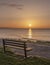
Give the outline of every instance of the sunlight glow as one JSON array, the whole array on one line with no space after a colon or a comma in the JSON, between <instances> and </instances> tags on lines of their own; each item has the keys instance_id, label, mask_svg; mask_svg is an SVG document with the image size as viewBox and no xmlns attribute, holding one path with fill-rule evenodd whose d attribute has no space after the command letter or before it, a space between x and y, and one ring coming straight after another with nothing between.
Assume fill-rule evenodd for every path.
<instances>
[{"instance_id":1,"label":"sunlight glow","mask_svg":"<svg viewBox=\"0 0 50 65\"><path fill-rule=\"evenodd\" d=\"M31 25L33 24L29 24L29 27L33 26Z\"/></svg>"}]
</instances>

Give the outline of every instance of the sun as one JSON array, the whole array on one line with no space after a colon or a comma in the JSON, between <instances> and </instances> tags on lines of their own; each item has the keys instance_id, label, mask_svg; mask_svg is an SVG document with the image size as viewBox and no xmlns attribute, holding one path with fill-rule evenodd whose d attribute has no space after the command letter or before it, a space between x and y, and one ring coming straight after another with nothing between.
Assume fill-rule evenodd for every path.
<instances>
[{"instance_id":1,"label":"sun","mask_svg":"<svg viewBox=\"0 0 50 65\"><path fill-rule=\"evenodd\" d=\"M29 24L29 27L33 26L31 25L33 24Z\"/></svg>"}]
</instances>

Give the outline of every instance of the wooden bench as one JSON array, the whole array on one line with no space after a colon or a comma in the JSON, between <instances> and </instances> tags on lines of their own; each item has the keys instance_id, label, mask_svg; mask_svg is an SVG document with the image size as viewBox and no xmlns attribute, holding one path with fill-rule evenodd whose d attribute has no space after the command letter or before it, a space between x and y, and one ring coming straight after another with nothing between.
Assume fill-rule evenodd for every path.
<instances>
[{"instance_id":1,"label":"wooden bench","mask_svg":"<svg viewBox=\"0 0 50 65\"><path fill-rule=\"evenodd\" d=\"M16 40L4 39L3 38L3 42L4 54L6 51L6 47L14 48L22 50L24 50L24 55L26 59L27 56L27 52L32 50L32 48L28 47L27 46L26 41Z\"/></svg>"}]
</instances>

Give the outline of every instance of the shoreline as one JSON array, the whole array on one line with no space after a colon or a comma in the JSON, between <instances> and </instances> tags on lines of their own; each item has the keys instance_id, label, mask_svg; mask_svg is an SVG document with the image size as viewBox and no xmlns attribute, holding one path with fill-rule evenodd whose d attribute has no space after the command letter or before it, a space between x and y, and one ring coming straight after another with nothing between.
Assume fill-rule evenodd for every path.
<instances>
[{"instance_id":1,"label":"shoreline","mask_svg":"<svg viewBox=\"0 0 50 65\"><path fill-rule=\"evenodd\" d=\"M0 43L2 46L2 39L8 39L13 40L24 41L31 43L38 45L47 45L48 46L49 45L50 47L50 41L40 40L35 39L23 38L15 39L17 38L0 38Z\"/></svg>"}]
</instances>

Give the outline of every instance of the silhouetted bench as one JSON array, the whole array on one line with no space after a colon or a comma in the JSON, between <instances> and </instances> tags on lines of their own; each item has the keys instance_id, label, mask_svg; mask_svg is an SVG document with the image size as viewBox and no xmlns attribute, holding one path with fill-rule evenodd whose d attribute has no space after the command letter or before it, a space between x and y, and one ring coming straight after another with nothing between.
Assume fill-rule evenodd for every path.
<instances>
[{"instance_id":1,"label":"silhouetted bench","mask_svg":"<svg viewBox=\"0 0 50 65\"><path fill-rule=\"evenodd\" d=\"M24 55L26 59L27 56L27 52L32 50L32 48L28 47L27 48L26 41L16 40L4 39L3 38L3 42L4 54L6 51L6 47L14 48L22 50L24 50Z\"/></svg>"}]
</instances>

